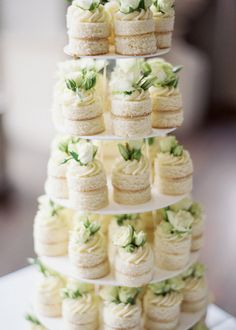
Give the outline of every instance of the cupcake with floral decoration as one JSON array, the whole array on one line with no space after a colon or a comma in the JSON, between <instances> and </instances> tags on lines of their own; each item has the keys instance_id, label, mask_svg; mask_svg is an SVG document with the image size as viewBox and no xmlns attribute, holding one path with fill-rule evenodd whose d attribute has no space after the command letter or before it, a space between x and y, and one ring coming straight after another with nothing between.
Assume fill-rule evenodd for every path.
<instances>
[{"instance_id":1,"label":"cupcake with floral decoration","mask_svg":"<svg viewBox=\"0 0 236 330\"><path fill-rule=\"evenodd\" d=\"M123 137L141 137L150 134L152 130L151 123L151 98L148 90L153 84L156 78L150 75L151 71L150 66L142 60L127 59L125 60L117 60L115 69L112 73L110 82L111 100L112 128L115 135Z\"/></svg>"},{"instance_id":2,"label":"cupcake with floral decoration","mask_svg":"<svg viewBox=\"0 0 236 330\"><path fill-rule=\"evenodd\" d=\"M60 317L61 315L62 304L62 300L60 292L65 286L65 280L57 273L44 266L38 259L30 259L30 262L38 267L39 273L40 275L36 283L35 302L35 306L38 313L43 316L48 317Z\"/></svg>"},{"instance_id":3,"label":"cupcake with floral decoration","mask_svg":"<svg viewBox=\"0 0 236 330\"><path fill-rule=\"evenodd\" d=\"M67 157L64 161L64 163L70 162L69 163L67 174L67 178L69 194L69 199L72 207L80 211L95 211L108 205L108 194L106 177L104 169L102 164L99 160L95 158L98 148L89 141L81 139L78 143L72 143L68 145Z\"/></svg>"},{"instance_id":4,"label":"cupcake with floral decoration","mask_svg":"<svg viewBox=\"0 0 236 330\"><path fill-rule=\"evenodd\" d=\"M67 24L69 39L69 43L68 48L70 53L76 56L100 55L108 53L109 49L109 45L108 40L110 33L110 29L108 16L105 10L103 5L100 0L74 0L71 5L68 9L67 14Z\"/></svg>"},{"instance_id":5,"label":"cupcake with floral decoration","mask_svg":"<svg viewBox=\"0 0 236 330\"><path fill-rule=\"evenodd\" d=\"M178 195L187 194L192 191L192 182L193 166L191 158L187 150L184 150L182 145L180 145L174 136L166 136L168 137L161 138L159 144L160 148L155 161L155 183L159 192L163 194L170 195Z\"/></svg>"},{"instance_id":6,"label":"cupcake with floral decoration","mask_svg":"<svg viewBox=\"0 0 236 330\"><path fill-rule=\"evenodd\" d=\"M156 227L154 244L154 248L156 260L157 265L161 268L168 270L180 270L184 268L187 264L190 257L191 241L193 218L190 212L182 210L176 211L171 211L169 207L162 209L163 219Z\"/></svg>"},{"instance_id":7,"label":"cupcake with floral decoration","mask_svg":"<svg viewBox=\"0 0 236 330\"><path fill-rule=\"evenodd\" d=\"M38 319L36 316L31 313L28 313L25 315L25 319L27 322L26 330L47 330Z\"/></svg>"},{"instance_id":8,"label":"cupcake with floral decoration","mask_svg":"<svg viewBox=\"0 0 236 330\"><path fill-rule=\"evenodd\" d=\"M90 284L75 282L77 281L70 280L66 288L62 290L62 296L63 300L62 307L62 315L65 326L67 330L97 330L99 325L99 315L98 300L94 292L94 287Z\"/></svg>"},{"instance_id":9,"label":"cupcake with floral decoration","mask_svg":"<svg viewBox=\"0 0 236 330\"><path fill-rule=\"evenodd\" d=\"M77 136L81 130L81 121L74 120L74 124L71 119L69 123L70 118L77 116L81 119L91 117L94 113L98 113L98 109L93 111L94 99L98 104L99 111L102 112L101 108L105 108L104 100L101 96L104 90L104 81L103 70L106 64L105 60L95 60L88 58L83 58L75 60L67 60L58 64L57 75L57 81L55 86L53 95L52 116L54 127L60 132L65 133L66 130L64 121L63 110L63 104L64 106L64 110L68 110L65 114L67 125L68 132ZM82 86L80 81L77 87L76 79L83 75L87 82L82 84ZM91 130L93 126L93 122L97 123L102 122L102 118L97 118L99 119L89 122L87 121L87 126L90 122L89 129ZM89 115L81 111L86 108L86 106L89 111ZM70 86L69 80L74 80L76 83L72 82L72 86ZM91 85L91 79L93 83L95 85L88 89ZM83 95L83 99L79 99L79 95ZM96 81L92 80L94 74ZM68 88L69 87L73 88L75 92Z\"/></svg>"},{"instance_id":10,"label":"cupcake with floral decoration","mask_svg":"<svg viewBox=\"0 0 236 330\"><path fill-rule=\"evenodd\" d=\"M183 294L184 296L181 308L183 312L194 313L206 309L208 302L208 290L205 275L205 269L204 265L200 263L197 263L192 266L185 272L181 275L185 283Z\"/></svg>"},{"instance_id":11,"label":"cupcake with floral decoration","mask_svg":"<svg viewBox=\"0 0 236 330\"><path fill-rule=\"evenodd\" d=\"M75 274L83 278L92 279L100 278L106 276L109 272L109 266L108 261L106 241L103 235L100 230L100 226L98 223L90 221L91 220L87 219L86 220L79 222L76 228L72 231L69 243L69 259L73 266Z\"/></svg>"},{"instance_id":12,"label":"cupcake with floral decoration","mask_svg":"<svg viewBox=\"0 0 236 330\"><path fill-rule=\"evenodd\" d=\"M189 212L190 212L193 217L192 232L192 236L191 251L195 252L201 249L203 245L204 220L204 215L200 204L196 202L189 198L186 198L175 204L170 206L170 209L176 211L181 210L185 210Z\"/></svg>"},{"instance_id":13,"label":"cupcake with floral decoration","mask_svg":"<svg viewBox=\"0 0 236 330\"><path fill-rule=\"evenodd\" d=\"M151 9L153 13L153 17L155 22L155 31L156 35L157 47L159 49L164 49L169 48L171 47L172 39L172 34L174 29L175 13L174 4L175 0L154 0Z\"/></svg>"},{"instance_id":14,"label":"cupcake with floral decoration","mask_svg":"<svg viewBox=\"0 0 236 330\"><path fill-rule=\"evenodd\" d=\"M65 209L59 205L55 203L50 199L45 196L40 198L40 206L38 211L35 217L34 224L34 248L37 255L42 256L59 256L67 254L67 250L69 235L69 222L67 217L64 211Z\"/></svg>"},{"instance_id":15,"label":"cupcake with floral decoration","mask_svg":"<svg viewBox=\"0 0 236 330\"><path fill-rule=\"evenodd\" d=\"M155 34L155 25L152 12L150 8L152 2L149 0L121 0L119 3L119 9L116 13L114 19L115 48L116 53L124 55L146 55L155 53L157 50Z\"/></svg>"},{"instance_id":16,"label":"cupcake with floral decoration","mask_svg":"<svg viewBox=\"0 0 236 330\"><path fill-rule=\"evenodd\" d=\"M80 71L74 72L67 75L66 84L66 88L63 95L62 108L62 112L64 120L64 129L67 134L84 136L85 135L95 135L103 132L105 128L104 123L102 97L96 91L96 86L98 75L98 73L95 68L85 68Z\"/></svg>"},{"instance_id":17,"label":"cupcake with floral decoration","mask_svg":"<svg viewBox=\"0 0 236 330\"><path fill-rule=\"evenodd\" d=\"M109 234L108 232L109 238L109 248L108 250L110 263L113 263L116 255L117 248L113 243L113 238L118 230L119 230L121 226L131 225L135 230L139 231L145 228L145 224L143 220L141 219L139 214L121 214L123 215L118 215L113 217L110 222L109 227Z\"/></svg>"},{"instance_id":18,"label":"cupcake with floral decoration","mask_svg":"<svg viewBox=\"0 0 236 330\"><path fill-rule=\"evenodd\" d=\"M182 67L180 66L173 66L168 62L162 59L154 59L147 61L151 67L152 73L157 79L153 86L149 90L152 102L152 126L155 128L171 128L180 127L183 122L183 109L182 96L180 92L178 87L179 79L178 74Z\"/></svg>"},{"instance_id":19,"label":"cupcake with floral decoration","mask_svg":"<svg viewBox=\"0 0 236 330\"><path fill-rule=\"evenodd\" d=\"M136 288L122 287L110 287L106 286L100 290L100 295L103 301L102 312L102 317L104 325L104 330L121 330L125 329L134 330L141 330L141 316L142 312L141 305L139 298L140 289Z\"/></svg>"},{"instance_id":20,"label":"cupcake with floral decoration","mask_svg":"<svg viewBox=\"0 0 236 330\"><path fill-rule=\"evenodd\" d=\"M68 151L68 146L71 142L75 143L79 141L79 138L61 137L60 136L54 144L48 163L47 168L47 179L45 183L45 190L47 194L53 198L60 198L64 199L68 198L68 188L66 176L68 165L67 163L64 163L64 160L67 155Z\"/></svg>"},{"instance_id":21,"label":"cupcake with floral decoration","mask_svg":"<svg viewBox=\"0 0 236 330\"><path fill-rule=\"evenodd\" d=\"M142 141L131 141L124 145L119 143L118 146L121 156L116 162L112 170L112 177L113 193L114 201L120 204L129 205L136 205L145 203L151 199L150 176L150 169L148 160L142 153L141 149L142 145Z\"/></svg>"},{"instance_id":22,"label":"cupcake with floral decoration","mask_svg":"<svg viewBox=\"0 0 236 330\"><path fill-rule=\"evenodd\" d=\"M137 231L130 225L125 226L121 226L116 232L113 238L113 244L118 248L115 260L115 273L117 280L125 286L136 287L142 286L147 284L152 279L153 273L154 264L153 257L153 253L151 248L149 244L146 240L146 234L142 231Z\"/></svg>"},{"instance_id":23,"label":"cupcake with floral decoration","mask_svg":"<svg viewBox=\"0 0 236 330\"><path fill-rule=\"evenodd\" d=\"M150 330L173 330L177 328L179 321L180 317L181 305L183 298L182 289L183 291L184 283L179 277L170 279L157 283L149 284L144 299L145 325L145 329Z\"/></svg>"}]
</instances>

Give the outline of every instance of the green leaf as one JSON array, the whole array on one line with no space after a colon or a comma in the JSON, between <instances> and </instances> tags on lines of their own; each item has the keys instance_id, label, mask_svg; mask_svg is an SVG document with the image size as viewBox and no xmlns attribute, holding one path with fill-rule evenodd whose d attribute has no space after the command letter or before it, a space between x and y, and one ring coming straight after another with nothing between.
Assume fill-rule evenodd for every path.
<instances>
[{"instance_id":1,"label":"green leaf","mask_svg":"<svg viewBox=\"0 0 236 330\"><path fill-rule=\"evenodd\" d=\"M69 152L69 153L75 161L80 162L78 156L78 154L76 152L72 151Z\"/></svg>"},{"instance_id":2,"label":"green leaf","mask_svg":"<svg viewBox=\"0 0 236 330\"><path fill-rule=\"evenodd\" d=\"M125 148L122 144L118 144L118 148L121 155L124 159L125 161L129 160L130 156L128 151L127 148Z\"/></svg>"},{"instance_id":3,"label":"green leaf","mask_svg":"<svg viewBox=\"0 0 236 330\"><path fill-rule=\"evenodd\" d=\"M40 273L41 272L44 276L48 276L49 274L48 270L47 269L43 264L38 258L30 258L29 257L28 262L32 265L38 266L37 267Z\"/></svg>"},{"instance_id":4,"label":"green leaf","mask_svg":"<svg viewBox=\"0 0 236 330\"><path fill-rule=\"evenodd\" d=\"M78 289L75 291L70 290L66 288L67 289L63 289L62 292L62 297L65 299L77 299L83 296L80 290Z\"/></svg>"},{"instance_id":5,"label":"green leaf","mask_svg":"<svg viewBox=\"0 0 236 330\"><path fill-rule=\"evenodd\" d=\"M179 72L183 69L183 66L179 65L180 66L175 66L172 71L174 72L172 73L176 73L175 74Z\"/></svg>"},{"instance_id":6,"label":"green leaf","mask_svg":"<svg viewBox=\"0 0 236 330\"><path fill-rule=\"evenodd\" d=\"M134 159L138 161L141 159L142 154L140 149L138 150L135 149L132 153L132 159Z\"/></svg>"},{"instance_id":7,"label":"green leaf","mask_svg":"<svg viewBox=\"0 0 236 330\"><path fill-rule=\"evenodd\" d=\"M26 320L32 323L32 324L41 326L42 325L38 319L33 315L29 313L25 315L25 320Z\"/></svg>"},{"instance_id":8,"label":"green leaf","mask_svg":"<svg viewBox=\"0 0 236 330\"><path fill-rule=\"evenodd\" d=\"M68 89L74 91L72 92L76 92L77 88L77 85L75 81L73 80L68 79L67 81L66 79L66 85Z\"/></svg>"}]
</instances>

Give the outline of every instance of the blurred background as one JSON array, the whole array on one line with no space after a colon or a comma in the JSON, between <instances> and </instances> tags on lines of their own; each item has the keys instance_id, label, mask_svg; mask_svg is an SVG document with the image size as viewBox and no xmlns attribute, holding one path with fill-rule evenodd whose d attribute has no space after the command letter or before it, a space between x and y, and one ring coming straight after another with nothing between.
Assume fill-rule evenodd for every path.
<instances>
[{"instance_id":1,"label":"blurred background","mask_svg":"<svg viewBox=\"0 0 236 330\"><path fill-rule=\"evenodd\" d=\"M181 74L181 90L183 94L185 109L185 125L176 133L180 140L190 151L195 165L194 188L194 198L203 203L207 216L205 236L205 246L202 252L202 260L207 264L209 282L213 295L214 302L227 311L236 316L235 294L236 290L236 249L235 245L236 223L236 90L236 0L176 0L176 27L172 51L166 58L175 64L184 64L184 69ZM32 225L37 206L37 198L43 191L50 142L53 136L53 129L50 116L50 109L57 62L66 58L62 50L66 42L65 18L66 4L63 0L37 1L24 0L18 1L1 0L0 5L0 261L0 276L27 265L26 258L33 255Z\"/></svg>"}]
</instances>

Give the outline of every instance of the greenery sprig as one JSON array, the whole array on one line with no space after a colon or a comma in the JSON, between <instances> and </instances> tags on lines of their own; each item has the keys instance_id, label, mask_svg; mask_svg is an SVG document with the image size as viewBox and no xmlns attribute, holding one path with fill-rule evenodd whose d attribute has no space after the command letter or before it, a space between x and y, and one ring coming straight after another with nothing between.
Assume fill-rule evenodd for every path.
<instances>
[{"instance_id":1,"label":"greenery sprig","mask_svg":"<svg viewBox=\"0 0 236 330\"><path fill-rule=\"evenodd\" d=\"M116 220L118 225L120 226L124 225L125 221L129 221L136 220L139 218L139 214L122 214L124 215L119 215L115 216Z\"/></svg>"},{"instance_id":2,"label":"greenery sprig","mask_svg":"<svg viewBox=\"0 0 236 330\"><path fill-rule=\"evenodd\" d=\"M77 299L82 297L84 293L83 293L78 289L75 291L71 290L67 288L63 289L62 290L62 298L67 299Z\"/></svg>"},{"instance_id":3,"label":"greenery sprig","mask_svg":"<svg viewBox=\"0 0 236 330\"><path fill-rule=\"evenodd\" d=\"M96 154L97 154L98 148L97 146L91 144L91 148L88 148L87 151L87 155L84 154L82 159L79 151L77 152L73 150L74 149L69 147L75 145L76 145L77 141L79 144L80 139L76 140L78 141L72 140L74 141L68 141L68 143L66 147L64 144L64 148L65 152L69 157L64 159L64 160L61 164L61 165L65 164L71 160L75 160L77 162L82 166L88 165L87 164L88 162L95 158ZM86 141L89 142L89 140ZM89 157L87 156L90 155Z\"/></svg>"},{"instance_id":4,"label":"greenery sprig","mask_svg":"<svg viewBox=\"0 0 236 330\"><path fill-rule=\"evenodd\" d=\"M184 149L182 145L180 145L174 136L167 136L160 140L160 151L164 153L168 153L173 155L177 157L180 156L182 156Z\"/></svg>"},{"instance_id":5,"label":"greenery sprig","mask_svg":"<svg viewBox=\"0 0 236 330\"><path fill-rule=\"evenodd\" d=\"M33 314L27 313L25 316L25 320L29 321L30 322L35 325L39 326L43 326L42 325L40 322Z\"/></svg>"},{"instance_id":6,"label":"greenery sprig","mask_svg":"<svg viewBox=\"0 0 236 330\"><path fill-rule=\"evenodd\" d=\"M140 160L142 155L141 148L132 148L129 144L129 143L124 144L126 145L118 144L118 148L121 155L125 161L131 160L135 160L139 161Z\"/></svg>"},{"instance_id":7,"label":"greenery sprig","mask_svg":"<svg viewBox=\"0 0 236 330\"><path fill-rule=\"evenodd\" d=\"M118 287L112 287L106 286L100 290L100 295L102 299L110 303L120 304L122 303L126 305L131 304L129 305L134 305L136 302L141 290L140 288L136 288L122 287L116 286Z\"/></svg>"},{"instance_id":8,"label":"greenery sprig","mask_svg":"<svg viewBox=\"0 0 236 330\"><path fill-rule=\"evenodd\" d=\"M205 270L205 266L202 264L198 262L192 266L187 269L182 275L182 277L184 280L191 277L196 278L202 278L204 276Z\"/></svg>"},{"instance_id":9,"label":"greenery sprig","mask_svg":"<svg viewBox=\"0 0 236 330\"><path fill-rule=\"evenodd\" d=\"M50 276L51 274L52 276L52 272L48 270L46 266L38 259L40 258L29 258L28 261L31 265L35 265L38 269L38 271L44 275L46 277Z\"/></svg>"},{"instance_id":10,"label":"greenery sprig","mask_svg":"<svg viewBox=\"0 0 236 330\"><path fill-rule=\"evenodd\" d=\"M86 69L82 69L81 71L81 75L76 80L72 79L66 79L65 81L67 88L75 93L82 99L83 97L82 91L87 91L91 89L95 86L97 79L97 73L95 70L91 69L92 70Z\"/></svg>"},{"instance_id":11,"label":"greenery sprig","mask_svg":"<svg viewBox=\"0 0 236 330\"><path fill-rule=\"evenodd\" d=\"M49 200L50 212L50 216L54 216L58 215L60 211L64 209L65 208L57 204L53 201L50 198Z\"/></svg>"},{"instance_id":12,"label":"greenery sprig","mask_svg":"<svg viewBox=\"0 0 236 330\"><path fill-rule=\"evenodd\" d=\"M80 243L87 243L91 237L95 235L100 229L101 227L99 223L93 222L88 219L79 224L78 228L78 232L79 236L78 241Z\"/></svg>"},{"instance_id":13,"label":"greenery sprig","mask_svg":"<svg viewBox=\"0 0 236 330\"><path fill-rule=\"evenodd\" d=\"M156 295L162 295L164 296L169 293L174 292L181 292L181 291L184 287L184 282L180 276L175 278L165 280L161 282L157 283L149 284L149 289Z\"/></svg>"}]
</instances>

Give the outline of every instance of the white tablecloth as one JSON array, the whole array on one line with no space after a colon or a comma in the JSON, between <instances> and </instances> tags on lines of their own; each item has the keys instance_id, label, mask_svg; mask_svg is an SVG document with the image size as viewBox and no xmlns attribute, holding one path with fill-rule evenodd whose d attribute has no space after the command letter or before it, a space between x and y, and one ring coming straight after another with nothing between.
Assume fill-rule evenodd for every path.
<instances>
[{"instance_id":1,"label":"white tablecloth","mask_svg":"<svg viewBox=\"0 0 236 330\"><path fill-rule=\"evenodd\" d=\"M25 329L26 322L24 319L25 312L31 311L31 307L30 302L32 301L34 277L35 271L32 267L27 267L0 278L0 330L21 330ZM213 330L236 330L236 320L231 315L214 305L210 305L208 310L207 321L208 326Z\"/></svg>"}]
</instances>

